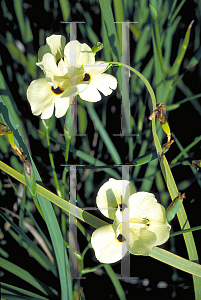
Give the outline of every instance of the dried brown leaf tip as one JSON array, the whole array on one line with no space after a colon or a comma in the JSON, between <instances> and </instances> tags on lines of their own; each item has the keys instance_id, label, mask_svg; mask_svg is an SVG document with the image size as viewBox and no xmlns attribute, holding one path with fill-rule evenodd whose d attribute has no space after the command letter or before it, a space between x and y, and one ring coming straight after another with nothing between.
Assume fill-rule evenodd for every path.
<instances>
[{"instance_id":1,"label":"dried brown leaf tip","mask_svg":"<svg viewBox=\"0 0 201 300\"><path fill-rule=\"evenodd\" d=\"M185 197L185 193L181 194L179 191L178 198L183 199L187 198Z\"/></svg>"},{"instance_id":2,"label":"dried brown leaf tip","mask_svg":"<svg viewBox=\"0 0 201 300\"><path fill-rule=\"evenodd\" d=\"M17 154L20 158L22 161L25 171L28 176L31 176L32 168L30 163L27 158L27 155L23 153L23 149L21 148L17 149L19 148L15 149L15 154Z\"/></svg>"},{"instance_id":3,"label":"dried brown leaf tip","mask_svg":"<svg viewBox=\"0 0 201 300\"><path fill-rule=\"evenodd\" d=\"M169 150L171 146L174 142L174 139L172 139L172 140L165 144L165 150Z\"/></svg>"},{"instance_id":4,"label":"dried brown leaf tip","mask_svg":"<svg viewBox=\"0 0 201 300\"><path fill-rule=\"evenodd\" d=\"M9 135L12 131L10 129L9 130L7 126L1 123L0 124L0 135L5 135L3 134L9 133Z\"/></svg>"},{"instance_id":5,"label":"dried brown leaf tip","mask_svg":"<svg viewBox=\"0 0 201 300\"><path fill-rule=\"evenodd\" d=\"M163 129L166 134L168 139L168 143L170 142L171 138L171 133L170 128L168 123L165 119L166 113L166 108L164 104L162 103L161 103L157 105L156 108L153 112L149 117L149 120L153 120L155 118L159 121Z\"/></svg>"},{"instance_id":6,"label":"dried brown leaf tip","mask_svg":"<svg viewBox=\"0 0 201 300\"><path fill-rule=\"evenodd\" d=\"M164 104L162 103L158 103L160 104L157 104L156 108L153 112L149 117L149 120L153 120L155 118L159 121L161 125L165 124L166 120L165 121L166 112L166 108Z\"/></svg>"},{"instance_id":7,"label":"dried brown leaf tip","mask_svg":"<svg viewBox=\"0 0 201 300\"><path fill-rule=\"evenodd\" d=\"M18 148L15 144L15 147L13 147L14 149L15 154L19 156L23 163L27 160L27 155L23 153L23 149L22 148Z\"/></svg>"},{"instance_id":8,"label":"dried brown leaf tip","mask_svg":"<svg viewBox=\"0 0 201 300\"><path fill-rule=\"evenodd\" d=\"M193 160L192 163L192 167L195 167L198 172L201 167L201 160Z\"/></svg>"}]
</instances>

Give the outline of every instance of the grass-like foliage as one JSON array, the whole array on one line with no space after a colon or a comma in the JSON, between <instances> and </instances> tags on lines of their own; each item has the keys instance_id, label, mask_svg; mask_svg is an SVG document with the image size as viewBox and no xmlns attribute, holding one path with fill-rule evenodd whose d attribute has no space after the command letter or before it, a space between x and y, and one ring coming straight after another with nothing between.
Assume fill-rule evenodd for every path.
<instances>
[{"instance_id":1,"label":"grass-like foliage","mask_svg":"<svg viewBox=\"0 0 201 300\"><path fill-rule=\"evenodd\" d=\"M144 299L152 297L156 299L201 299L201 267L199 263L201 252L200 236L201 186L201 148L200 121L201 115L200 22L201 6L199 0L148 0L86 0L82 1L58 0L30 1L16 0L10 1L2 0L1 5L0 62L0 209L1 229L0 233L1 253L1 299L124 299ZM105 264L97 260L91 241L91 237L95 229L111 224L115 227L118 221L109 219L97 209L96 198L100 188L109 178L129 180L135 193L142 191L154 194L157 200L166 209L165 224L171 225L170 237L164 244L152 247L148 256L128 254L117 263ZM79 90L75 104L71 103L66 114L58 118L54 114L47 120L33 114L27 95L27 90L32 81L47 77L46 85L50 86L56 100L60 101L58 95L69 90L51 85L51 72L44 73L37 65L39 47L46 45L46 38L52 35L63 35L67 43L74 39L87 44L95 54L95 61L104 61L111 65L105 73L109 81L113 77L113 90L99 101L84 101L83 90ZM97 83L95 75L87 71L88 79L77 76L77 82L91 85ZM116 243L125 243L116 236ZM152 222L145 216L146 221L149 227ZM61 77L57 74L53 79L58 81ZM61 57L55 63L59 67ZM34 101L34 88L31 96ZM86 96L93 99L90 93ZM115 90L116 78L118 83Z\"/></svg>"}]
</instances>

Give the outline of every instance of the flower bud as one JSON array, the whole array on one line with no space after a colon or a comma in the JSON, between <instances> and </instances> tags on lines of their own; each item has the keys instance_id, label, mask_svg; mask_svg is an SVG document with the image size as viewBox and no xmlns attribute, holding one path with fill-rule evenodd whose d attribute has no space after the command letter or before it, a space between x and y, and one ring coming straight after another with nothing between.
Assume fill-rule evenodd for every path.
<instances>
[{"instance_id":1,"label":"flower bud","mask_svg":"<svg viewBox=\"0 0 201 300\"><path fill-rule=\"evenodd\" d=\"M104 46L103 45L101 42L97 42L92 48L92 51L94 54L99 51L103 49Z\"/></svg>"}]
</instances>

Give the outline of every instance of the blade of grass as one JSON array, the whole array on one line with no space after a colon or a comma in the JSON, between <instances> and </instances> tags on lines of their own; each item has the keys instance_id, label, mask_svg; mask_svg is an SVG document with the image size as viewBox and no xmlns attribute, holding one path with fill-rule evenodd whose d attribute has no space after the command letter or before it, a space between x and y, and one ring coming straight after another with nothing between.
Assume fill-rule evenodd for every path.
<instances>
[{"instance_id":1,"label":"blade of grass","mask_svg":"<svg viewBox=\"0 0 201 300\"><path fill-rule=\"evenodd\" d=\"M163 64L163 60L161 48L161 40L159 30L158 20L157 5L156 1L150 1L151 4L149 4L153 27L152 25L152 38L154 55L155 69L155 76L156 92L157 102L159 103L163 103L164 99L163 95L164 93L164 80L166 75L164 69Z\"/></svg>"},{"instance_id":2,"label":"blade of grass","mask_svg":"<svg viewBox=\"0 0 201 300\"><path fill-rule=\"evenodd\" d=\"M182 7L186 1L187 0L182 0L180 4L178 6L171 18L170 21L170 23L172 23L176 17Z\"/></svg>"},{"instance_id":3,"label":"blade of grass","mask_svg":"<svg viewBox=\"0 0 201 300\"><path fill-rule=\"evenodd\" d=\"M23 8L23 4L22 0L18 0L20 1L14 1L14 7L16 15L16 17L18 21L19 28L20 30L23 42L26 43L30 42L33 38L33 37L29 21L29 19L25 17L25 20L24 17Z\"/></svg>"},{"instance_id":4,"label":"blade of grass","mask_svg":"<svg viewBox=\"0 0 201 300\"><path fill-rule=\"evenodd\" d=\"M26 140L26 133L25 133L23 125L16 111L18 111L17 106L16 108L15 102L9 89L3 75L1 71L0 72L0 93L1 91L0 100L0 114L3 118L3 120L8 119L12 125L12 130L14 131L14 135L16 138L16 134L20 135L19 134L17 130L19 130L24 140L25 138ZM4 102L9 107L10 115L7 114L9 113L5 110L4 106ZM15 139L15 141L17 146L19 147L19 145ZM9 125L7 125L10 129Z\"/></svg>"},{"instance_id":5,"label":"blade of grass","mask_svg":"<svg viewBox=\"0 0 201 300\"><path fill-rule=\"evenodd\" d=\"M27 290L16 287L17 286L10 285L6 283L2 282L1 285L1 289L2 297L3 299L3 293L5 293L5 299L7 299L7 292L14 293L19 296L22 296L23 298L23 295L28 297L27 299L30 299L29 297L31 297L31 299L38 299L44 300L48 300L48 298L44 297L34 293Z\"/></svg>"},{"instance_id":6,"label":"blade of grass","mask_svg":"<svg viewBox=\"0 0 201 300\"><path fill-rule=\"evenodd\" d=\"M101 10L106 26L110 43L110 47L112 48L112 52L113 60L117 61L121 58L119 44L117 36L117 34L115 26L114 19L111 7L110 1L108 0L99 0L99 5L100 3Z\"/></svg>"},{"instance_id":7,"label":"blade of grass","mask_svg":"<svg viewBox=\"0 0 201 300\"><path fill-rule=\"evenodd\" d=\"M78 207L73 206L75 205L70 204L70 209L69 207L69 203L66 201L53 194L47 190L37 184L37 192L41 193L42 195L60 207L65 211L68 213L70 211L75 217L77 213L77 218L81 219L81 220L86 222L92 226L96 228L100 227L101 226L108 225L108 223L93 216L88 213L87 213ZM24 184L26 184L26 182L24 176L20 174L11 168L7 166L0 161L0 166L1 168L3 164L3 170L7 173L15 178ZM191 270L188 265L185 269L182 265L182 270L187 271L185 272L191 273ZM158 253L159 252L155 252L152 254L156 256L154 257L162 261L159 254L157 257ZM196 268L195 272L199 272L200 269L199 269L196 264ZM176 264L175 265L176 269L178 267L179 269L180 263ZM185 237L188 233L192 234L192 232L189 232L184 234ZM167 258L167 262L165 261L163 262L170 264L168 261L169 258ZM172 257L173 259L174 254L171 253ZM172 266L173 262L171 262ZM15 174L17 173L18 175Z\"/></svg>"},{"instance_id":8,"label":"blade of grass","mask_svg":"<svg viewBox=\"0 0 201 300\"><path fill-rule=\"evenodd\" d=\"M18 243L19 241L19 237L20 237L24 240L25 244L25 248L29 251L31 250L31 253L34 258L47 270L51 270L52 273L56 276L57 273L55 267L50 261L47 257L37 246L24 232L22 229L17 226L14 222L10 220L4 212L0 210L0 216L6 220L7 222L11 224L12 228L16 231L18 235L15 236L15 235L13 235L14 238L14 236Z\"/></svg>"},{"instance_id":9,"label":"blade of grass","mask_svg":"<svg viewBox=\"0 0 201 300\"><path fill-rule=\"evenodd\" d=\"M91 103L86 101L85 104L87 108L89 114L92 120L104 142L115 164L121 164L121 160L119 155L107 132L103 126L94 108L91 104Z\"/></svg>"},{"instance_id":10,"label":"blade of grass","mask_svg":"<svg viewBox=\"0 0 201 300\"><path fill-rule=\"evenodd\" d=\"M106 167L107 165L101 161L87 154L80 150L76 150L76 149L70 146L70 152L75 153L77 157L78 157L89 163L91 165L95 167L97 166L101 166ZM110 168L104 168L103 171L111 176L116 179L121 179L121 176L114 170ZM86 167L87 169L87 166Z\"/></svg>"},{"instance_id":11,"label":"blade of grass","mask_svg":"<svg viewBox=\"0 0 201 300\"><path fill-rule=\"evenodd\" d=\"M170 265L183 271L194 275L200 280L201 274L201 265L190 261L165 250L157 247L154 247L151 251L151 252L150 256L169 265ZM200 299L199 297L196 299ZM197 277L198 275L199 277L199 278Z\"/></svg>"},{"instance_id":12,"label":"blade of grass","mask_svg":"<svg viewBox=\"0 0 201 300\"><path fill-rule=\"evenodd\" d=\"M198 137L190 144L184 149L181 145L178 140L173 133L173 137L175 138L175 141L178 145L181 151L171 162L171 164L175 164L178 160L180 157L184 156L186 159L188 156L188 154L186 152L188 151L198 143L201 141L201 136Z\"/></svg>"},{"instance_id":13,"label":"blade of grass","mask_svg":"<svg viewBox=\"0 0 201 300\"><path fill-rule=\"evenodd\" d=\"M122 0L113 0L114 9L116 22L120 22L116 24L118 37L119 44L121 49L122 49L122 24L119 23L121 22L125 22L124 16L124 12Z\"/></svg>"},{"instance_id":14,"label":"blade of grass","mask_svg":"<svg viewBox=\"0 0 201 300\"><path fill-rule=\"evenodd\" d=\"M181 19L181 17L178 17L170 26L169 22L168 25L164 42L165 53L164 58L164 68L167 72L170 63L170 59L172 50L172 46L173 36L179 23Z\"/></svg>"},{"instance_id":15,"label":"blade of grass","mask_svg":"<svg viewBox=\"0 0 201 300\"><path fill-rule=\"evenodd\" d=\"M69 149L69 151L73 153L78 157L83 160L87 162L91 165L90 167L94 166L94 170L96 166L101 166L106 167L107 165L103 162L95 158L84 152L80 150L75 149L74 147L70 146ZM109 168L104 168L100 170L102 170L106 173L113 177L113 178L117 179L121 179L121 176L114 170L108 167ZM50 137L50 141L51 140L58 143L65 151L65 145L62 143L57 142L56 140ZM42 134L45 135L43 132L39 131L41 135ZM88 167L87 165L86 168Z\"/></svg>"},{"instance_id":16,"label":"blade of grass","mask_svg":"<svg viewBox=\"0 0 201 300\"><path fill-rule=\"evenodd\" d=\"M172 91L172 87L173 83L181 65L182 61L188 46L189 42L191 29L194 22L195 21L192 21L189 26L186 33L184 40L181 47L180 48L178 54L172 67L168 75L168 79L165 82L163 94L163 99L164 99L163 103L165 104L168 102L169 96Z\"/></svg>"},{"instance_id":17,"label":"blade of grass","mask_svg":"<svg viewBox=\"0 0 201 300\"><path fill-rule=\"evenodd\" d=\"M30 211L27 205L26 204L25 208L28 215L31 219L34 225L34 226L38 232L41 236L48 248L51 253L53 250L51 243L49 241L36 221L33 216L33 215Z\"/></svg>"},{"instance_id":18,"label":"blade of grass","mask_svg":"<svg viewBox=\"0 0 201 300\"><path fill-rule=\"evenodd\" d=\"M45 200L39 193L37 196L39 204L43 213L53 245L56 257L59 273L60 278L61 294L61 300L72 299L72 283L70 277L70 273L68 259L61 232L55 213L52 206L50 202ZM7 125L9 129L13 130L15 138L15 141L18 146L22 147L24 151L27 155L28 160L31 162L35 179L42 184L41 178L39 174L32 158L24 142L23 135L23 127L21 121L17 115L12 103L15 103L11 95L5 85L2 87L1 85L1 91L4 96L0 98L0 114L3 120L5 125Z\"/></svg>"},{"instance_id":19,"label":"blade of grass","mask_svg":"<svg viewBox=\"0 0 201 300\"><path fill-rule=\"evenodd\" d=\"M181 144L177 138L173 133L172 136L173 136L175 141L181 152L180 153L176 158L172 160L171 165L175 164L182 155L185 157L183 158L187 158L189 157L187 153L187 151L188 151L194 146L201 140L201 136L196 138L195 140L184 149ZM200 186L201 188L201 180L199 176L198 171L188 162L192 172L194 174L195 178ZM184 162L183 163L184 165Z\"/></svg>"},{"instance_id":20,"label":"blade of grass","mask_svg":"<svg viewBox=\"0 0 201 300\"><path fill-rule=\"evenodd\" d=\"M115 273L110 265L106 264L103 265L114 286L116 291L119 298L119 299L124 300L126 300L126 297L123 289Z\"/></svg>"},{"instance_id":21,"label":"blade of grass","mask_svg":"<svg viewBox=\"0 0 201 300\"><path fill-rule=\"evenodd\" d=\"M20 267L2 258L0 258L0 262L1 268L5 269L6 271L10 272L28 283L40 291L44 294L48 296L53 296L58 295L57 291L49 287L33 276L28 272Z\"/></svg>"},{"instance_id":22,"label":"blade of grass","mask_svg":"<svg viewBox=\"0 0 201 300\"><path fill-rule=\"evenodd\" d=\"M47 199L61 208L68 214L69 214L69 212L74 216L83 221L96 228L100 227L101 226L107 225L108 223L88 213L82 209L76 206L61 198L49 191L45 189L45 188L38 184L36 184L36 192L43 197ZM25 185L27 185L26 181L24 176L13 169L7 165L0 161L0 168L5 171L5 172L19 181Z\"/></svg>"},{"instance_id":23,"label":"blade of grass","mask_svg":"<svg viewBox=\"0 0 201 300\"><path fill-rule=\"evenodd\" d=\"M109 0L99 0L99 3L100 5L103 18L104 21L106 26L108 38L109 39L110 47L107 49L111 49L111 51L112 57L114 61L121 61L121 54L118 39L114 21L113 13L111 8L111 4ZM119 88L120 94L122 89L121 82L121 68L118 68L117 73L116 71L118 82Z\"/></svg>"},{"instance_id":24,"label":"blade of grass","mask_svg":"<svg viewBox=\"0 0 201 300\"><path fill-rule=\"evenodd\" d=\"M69 20L70 12L71 11L70 8L70 4L68 0L59 0L60 5L63 17L63 18L64 21L68 21Z\"/></svg>"},{"instance_id":25,"label":"blade of grass","mask_svg":"<svg viewBox=\"0 0 201 300\"><path fill-rule=\"evenodd\" d=\"M176 109L180 107L180 105L186 103L186 102L196 100L196 99L201 97L201 94L196 94L198 95L191 96L184 99L176 103L171 105L167 105L166 107L167 111L175 110Z\"/></svg>"},{"instance_id":26,"label":"blade of grass","mask_svg":"<svg viewBox=\"0 0 201 300\"><path fill-rule=\"evenodd\" d=\"M172 200L174 200L178 195L178 191L168 163L164 154L161 160L161 169L169 191ZM191 261L195 261L198 262L198 257L196 248L192 232L191 232L184 234L184 238L188 254ZM182 229L186 229L190 228L190 225L183 205L181 205L181 206L177 213L180 225ZM162 150L156 131L155 119L153 120L152 121L152 128L154 140L157 151L160 156L162 152L161 150ZM195 291L196 299L200 299L201 295L200 287L201 283L201 279L196 276L193 275L194 287ZM155 102L156 101L152 99L153 107L154 107Z\"/></svg>"},{"instance_id":27,"label":"blade of grass","mask_svg":"<svg viewBox=\"0 0 201 300\"><path fill-rule=\"evenodd\" d=\"M174 200L178 195L178 191L168 163L164 154L161 159L161 169L172 200ZM188 254L191 261L195 261L198 262L198 257L196 248L192 232L187 232L189 233L184 234L184 238ZM156 106L156 99L152 88L147 79L140 73L133 68L125 65L125 67L129 68L142 79L148 90L151 97L152 103L152 109L155 110ZM181 228L186 229L190 228L190 225L184 208L182 204L180 208L177 213L177 214ZM158 138L156 131L156 127L155 120L154 118L152 121L152 128L153 136L157 152L160 156L161 158L162 150L161 145ZM200 288L201 284L201 279L196 276L193 275L194 287L195 291L196 299L200 299L201 297L201 292ZM116 62L112 63L115 64L119 65L121 63Z\"/></svg>"},{"instance_id":28,"label":"blade of grass","mask_svg":"<svg viewBox=\"0 0 201 300\"><path fill-rule=\"evenodd\" d=\"M52 248L48 240L45 236L40 228L34 219L30 212L29 211L29 215L34 223L36 227L36 228L29 223L27 221L23 220L22 225L27 228L41 247L49 259L52 264L53 266L54 264L54 259L50 251L47 246L47 243L49 247L52 251ZM12 216L18 219L19 219L19 216L12 211L8 210L8 209L1 207L1 209L7 212ZM20 227L23 231L23 227L18 226ZM35 229L37 228L39 231L39 232ZM19 235L21 234L19 233L18 233ZM54 273L55 275L57 274L55 273ZM55 271L56 273L56 268Z\"/></svg>"}]
</instances>

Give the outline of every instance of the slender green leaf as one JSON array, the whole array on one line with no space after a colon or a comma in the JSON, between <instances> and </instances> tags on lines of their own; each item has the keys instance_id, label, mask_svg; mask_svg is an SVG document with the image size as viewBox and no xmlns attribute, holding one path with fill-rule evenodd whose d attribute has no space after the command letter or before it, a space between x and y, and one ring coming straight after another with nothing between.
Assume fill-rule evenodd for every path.
<instances>
[{"instance_id":1,"label":"slender green leaf","mask_svg":"<svg viewBox=\"0 0 201 300\"><path fill-rule=\"evenodd\" d=\"M43 197L47 199L61 208L68 214L69 214L69 212L74 216L87 223L96 228L100 227L101 226L107 225L108 223L90 214L84 210L76 206L61 198L49 191L45 189L45 188L38 184L36 184L36 192ZM24 176L13 169L2 162L0 160L0 169L4 170L5 172L19 181L25 185L27 185L26 181Z\"/></svg>"},{"instance_id":2,"label":"slender green leaf","mask_svg":"<svg viewBox=\"0 0 201 300\"><path fill-rule=\"evenodd\" d=\"M5 219L8 223L10 223L13 228L18 234L19 235L15 235L14 233L10 232L13 237L18 241L16 242L20 242L19 237L19 236L24 240L25 244L24 246L31 255L47 270L51 270L54 275L56 276L57 274L54 264L53 266L50 261L47 257L28 236L24 233L22 229L18 227L15 223L8 218L5 213L0 210L0 216Z\"/></svg>"},{"instance_id":3,"label":"slender green leaf","mask_svg":"<svg viewBox=\"0 0 201 300\"><path fill-rule=\"evenodd\" d=\"M166 157L163 155L161 159L161 169L167 185L172 200L174 200L178 195L178 191L173 177L168 163ZM187 250L189 257L190 260L198 262L198 257L196 248L192 232L191 232L184 234L184 238ZM186 229L190 228L190 225L183 205L181 205L181 206L177 213L180 225L182 229ZM152 128L154 140L157 151L161 158L162 150L156 131L155 119L153 120L152 121ZM193 275L193 277L195 292L197 298L198 300L201 295L200 287L201 283L201 279ZM153 107L155 107L155 102L152 98Z\"/></svg>"},{"instance_id":4,"label":"slender green leaf","mask_svg":"<svg viewBox=\"0 0 201 300\"><path fill-rule=\"evenodd\" d=\"M117 28L118 38L120 47L122 48L122 26L121 22L125 22L124 15L123 3L122 0L113 0L115 15L116 22L120 22L116 24Z\"/></svg>"},{"instance_id":5,"label":"slender green leaf","mask_svg":"<svg viewBox=\"0 0 201 300\"><path fill-rule=\"evenodd\" d=\"M158 260L170 265L183 271L197 276L201 277L201 265L197 263L192 262L167 251L157 247L154 247L151 251L151 252L150 256Z\"/></svg>"},{"instance_id":6,"label":"slender green leaf","mask_svg":"<svg viewBox=\"0 0 201 300\"><path fill-rule=\"evenodd\" d=\"M121 164L121 160L119 155L109 136L107 132L103 126L95 110L91 104L91 103L86 101L85 104L89 113L90 116L96 127L96 128L100 134L111 156L115 163L116 165Z\"/></svg>"},{"instance_id":7,"label":"slender green leaf","mask_svg":"<svg viewBox=\"0 0 201 300\"><path fill-rule=\"evenodd\" d=\"M201 136L198 137L184 149L181 149L181 152L172 160L171 164L175 164L179 159L180 157L185 156L183 157L188 157L187 152L198 143L201 141ZM178 143L178 140L176 139L176 143ZM177 138L175 136L173 137Z\"/></svg>"},{"instance_id":8,"label":"slender green leaf","mask_svg":"<svg viewBox=\"0 0 201 300\"><path fill-rule=\"evenodd\" d=\"M69 20L70 12L70 4L68 0L59 0L59 2L60 4L63 17L64 22L65 21L68 21Z\"/></svg>"},{"instance_id":9,"label":"slender green leaf","mask_svg":"<svg viewBox=\"0 0 201 300\"><path fill-rule=\"evenodd\" d=\"M157 11L154 6L153 7L150 3L150 11L152 19L152 25L153 23L152 30L152 37L154 54L155 72L155 78L156 92L157 102L159 103L163 103L164 84L165 74L166 76L163 65L163 60L161 46L161 40L159 30L158 19L158 15Z\"/></svg>"},{"instance_id":10,"label":"slender green leaf","mask_svg":"<svg viewBox=\"0 0 201 300\"><path fill-rule=\"evenodd\" d=\"M124 300L126 300L126 297L123 289L115 273L110 265L106 264L104 264L104 267L110 278L112 282L119 297L119 299Z\"/></svg>"},{"instance_id":11,"label":"slender green leaf","mask_svg":"<svg viewBox=\"0 0 201 300\"><path fill-rule=\"evenodd\" d=\"M176 17L182 7L186 1L187 0L182 0L175 11L170 20L170 23L172 23Z\"/></svg>"},{"instance_id":12,"label":"slender green leaf","mask_svg":"<svg viewBox=\"0 0 201 300\"><path fill-rule=\"evenodd\" d=\"M47 286L39 280L37 279L28 272L27 271L12 263L7 260L0 258L0 262L1 268L2 268L12 273L28 283L33 286L44 294L47 295L58 295L58 293L53 289Z\"/></svg>"},{"instance_id":13,"label":"slender green leaf","mask_svg":"<svg viewBox=\"0 0 201 300\"><path fill-rule=\"evenodd\" d=\"M166 80L164 88L163 99L165 100L162 102L166 104L168 101L170 93L171 94L173 87L173 82L175 79L175 77L177 74L181 65L182 61L187 49L189 42L191 29L194 22L195 21L192 21L189 26L186 33L184 40L181 47L180 48L178 54L172 67L168 75L168 80Z\"/></svg>"},{"instance_id":14,"label":"slender green leaf","mask_svg":"<svg viewBox=\"0 0 201 300\"><path fill-rule=\"evenodd\" d=\"M15 293L15 296L21 297L26 296L28 297L25 299L38 299L45 300L49 298L44 297L29 291L12 285L10 285L6 283L1 282L1 287L2 299L3 297L3 293L5 293L5 299L8 299L8 294L6 293ZM20 298L23 299L25 298ZM14 299L13 297L12 299Z\"/></svg>"},{"instance_id":15,"label":"slender green leaf","mask_svg":"<svg viewBox=\"0 0 201 300\"><path fill-rule=\"evenodd\" d=\"M115 26L115 21L114 19L112 10L111 5L109 0L99 0L100 5L103 18L104 21L106 26L108 38L109 40L110 46L111 47L107 49L111 49L112 57L114 61L121 61L121 53L119 45L119 40L118 42L117 34ZM120 93L122 89L121 78L121 69L120 67L117 71L117 76L119 88Z\"/></svg>"},{"instance_id":16,"label":"slender green leaf","mask_svg":"<svg viewBox=\"0 0 201 300\"><path fill-rule=\"evenodd\" d=\"M50 202L45 200L39 193L37 196L39 204L43 213L52 241L57 261L59 273L61 289L61 300L71 299L72 295L72 283L70 277L70 273L68 259L61 232L55 213L52 206ZM35 179L42 184L41 178L39 174L32 158L30 155L23 138L23 127L21 121L17 115L15 110L13 107L11 100L9 96L9 92L4 83L4 87L1 86L1 92L6 96L0 97L0 114L4 122L10 129L14 131L15 141L17 145L23 148L24 153L26 153L29 161L31 162Z\"/></svg>"}]
</instances>

